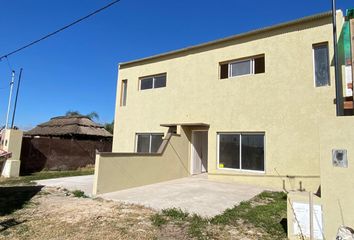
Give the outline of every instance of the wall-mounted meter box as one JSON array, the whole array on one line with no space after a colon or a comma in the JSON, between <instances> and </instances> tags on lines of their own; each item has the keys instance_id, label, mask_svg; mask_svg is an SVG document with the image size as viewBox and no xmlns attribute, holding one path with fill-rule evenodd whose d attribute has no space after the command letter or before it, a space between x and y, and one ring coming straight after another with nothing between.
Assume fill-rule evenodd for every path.
<instances>
[{"instance_id":1,"label":"wall-mounted meter box","mask_svg":"<svg viewBox=\"0 0 354 240\"><path fill-rule=\"evenodd\" d=\"M339 167L346 168L348 167L347 150L345 149L333 149L332 152L332 163L334 167Z\"/></svg>"}]
</instances>

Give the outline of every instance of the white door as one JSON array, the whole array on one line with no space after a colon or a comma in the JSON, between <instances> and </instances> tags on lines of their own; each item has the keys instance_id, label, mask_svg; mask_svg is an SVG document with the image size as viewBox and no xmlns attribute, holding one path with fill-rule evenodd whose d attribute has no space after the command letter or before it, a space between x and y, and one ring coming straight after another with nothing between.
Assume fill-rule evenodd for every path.
<instances>
[{"instance_id":1,"label":"white door","mask_svg":"<svg viewBox=\"0 0 354 240\"><path fill-rule=\"evenodd\" d=\"M192 174L201 174L199 173L207 172L208 152L208 132L206 131L193 131L192 134Z\"/></svg>"}]
</instances>

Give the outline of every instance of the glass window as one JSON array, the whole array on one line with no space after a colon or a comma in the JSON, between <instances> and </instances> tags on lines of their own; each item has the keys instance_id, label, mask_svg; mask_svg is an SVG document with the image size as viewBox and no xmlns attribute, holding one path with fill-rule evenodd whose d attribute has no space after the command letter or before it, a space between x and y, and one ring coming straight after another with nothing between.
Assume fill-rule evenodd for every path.
<instances>
[{"instance_id":1,"label":"glass window","mask_svg":"<svg viewBox=\"0 0 354 240\"><path fill-rule=\"evenodd\" d=\"M149 89L153 88L153 78L144 78L146 79L141 79L141 83L140 88L142 90Z\"/></svg>"},{"instance_id":2,"label":"glass window","mask_svg":"<svg viewBox=\"0 0 354 240\"><path fill-rule=\"evenodd\" d=\"M232 77L245 75L265 73L265 56L264 55L260 56L251 57L248 59L224 63L220 63L220 79L224 79Z\"/></svg>"},{"instance_id":3,"label":"glass window","mask_svg":"<svg viewBox=\"0 0 354 240\"><path fill-rule=\"evenodd\" d=\"M123 80L122 83L121 99L121 106L126 106L127 94L127 80Z\"/></svg>"},{"instance_id":4,"label":"glass window","mask_svg":"<svg viewBox=\"0 0 354 240\"><path fill-rule=\"evenodd\" d=\"M238 76L242 75L251 74L251 60L245 60L247 61L243 61L232 63L230 63L230 75L231 77Z\"/></svg>"},{"instance_id":5,"label":"glass window","mask_svg":"<svg viewBox=\"0 0 354 240\"><path fill-rule=\"evenodd\" d=\"M242 169L264 171L264 136L262 135L242 135L242 146L241 150L242 154Z\"/></svg>"},{"instance_id":6,"label":"glass window","mask_svg":"<svg viewBox=\"0 0 354 240\"><path fill-rule=\"evenodd\" d=\"M158 75L144 78L140 79L140 90L141 90L166 87L166 74L161 74L163 75Z\"/></svg>"},{"instance_id":7,"label":"glass window","mask_svg":"<svg viewBox=\"0 0 354 240\"><path fill-rule=\"evenodd\" d=\"M158 150L162 142L163 134L157 133L159 134L155 134L145 133L143 134L136 134L137 138L136 148L136 152L141 153L156 153Z\"/></svg>"},{"instance_id":8,"label":"glass window","mask_svg":"<svg viewBox=\"0 0 354 240\"><path fill-rule=\"evenodd\" d=\"M219 166L222 168L234 168L239 169L240 167L240 163L239 159L240 155L240 135L238 134L220 134L219 137Z\"/></svg>"},{"instance_id":9,"label":"glass window","mask_svg":"<svg viewBox=\"0 0 354 240\"><path fill-rule=\"evenodd\" d=\"M315 86L318 87L323 86L327 86L330 84L329 73L329 65L328 46L326 45L319 45L313 47L314 51L314 58L315 78Z\"/></svg>"},{"instance_id":10,"label":"glass window","mask_svg":"<svg viewBox=\"0 0 354 240\"><path fill-rule=\"evenodd\" d=\"M149 153L150 149L150 135L148 134L138 134L137 137L137 152L142 153Z\"/></svg>"},{"instance_id":11,"label":"glass window","mask_svg":"<svg viewBox=\"0 0 354 240\"><path fill-rule=\"evenodd\" d=\"M228 168L245 170L264 171L264 134L250 134L244 133L240 134L234 133L227 133L223 134L219 134L219 143L219 168Z\"/></svg>"},{"instance_id":12,"label":"glass window","mask_svg":"<svg viewBox=\"0 0 354 240\"><path fill-rule=\"evenodd\" d=\"M221 79L225 79L229 77L229 64L227 63L223 63L225 64L221 64L220 67L220 77Z\"/></svg>"},{"instance_id":13,"label":"glass window","mask_svg":"<svg viewBox=\"0 0 354 240\"><path fill-rule=\"evenodd\" d=\"M152 153L156 153L158 150L163 140L162 137L163 139L163 134L152 134L151 139L151 151Z\"/></svg>"},{"instance_id":14,"label":"glass window","mask_svg":"<svg viewBox=\"0 0 354 240\"><path fill-rule=\"evenodd\" d=\"M166 85L166 75L162 75L162 76L155 77L154 80L154 88L156 88L165 87Z\"/></svg>"},{"instance_id":15,"label":"glass window","mask_svg":"<svg viewBox=\"0 0 354 240\"><path fill-rule=\"evenodd\" d=\"M264 73L265 71L265 57L263 56L261 57L255 58L254 61L254 74Z\"/></svg>"}]
</instances>

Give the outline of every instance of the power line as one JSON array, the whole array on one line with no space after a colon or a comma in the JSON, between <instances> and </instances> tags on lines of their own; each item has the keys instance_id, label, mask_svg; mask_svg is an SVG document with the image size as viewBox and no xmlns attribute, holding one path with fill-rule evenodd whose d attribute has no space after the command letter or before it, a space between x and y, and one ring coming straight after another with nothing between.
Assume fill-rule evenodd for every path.
<instances>
[{"instance_id":1,"label":"power line","mask_svg":"<svg viewBox=\"0 0 354 240\"><path fill-rule=\"evenodd\" d=\"M38 39L13 51L6 54L0 57L0 61L4 58L5 58L29 47L46 39L68 28L90 17L104 10L121 1L122 0L115 0L108 4L103 7L102 7L83 17L57 30Z\"/></svg>"},{"instance_id":2,"label":"power line","mask_svg":"<svg viewBox=\"0 0 354 240\"><path fill-rule=\"evenodd\" d=\"M10 68L8 69L12 72L13 69L11 64L7 56L4 58L6 58L8 67Z\"/></svg>"}]
</instances>

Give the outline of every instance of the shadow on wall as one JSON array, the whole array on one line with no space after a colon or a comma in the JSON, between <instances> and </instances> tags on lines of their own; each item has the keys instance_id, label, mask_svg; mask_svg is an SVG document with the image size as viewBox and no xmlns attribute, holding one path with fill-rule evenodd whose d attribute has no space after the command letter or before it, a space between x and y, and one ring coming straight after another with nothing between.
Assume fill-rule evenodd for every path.
<instances>
[{"instance_id":1,"label":"shadow on wall","mask_svg":"<svg viewBox=\"0 0 354 240\"><path fill-rule=\"evenodd\" d=\"M15 187L0 187L0 216L4 216L10 214L16 210L23 208L23 206L27 203L39 192L40 192L43 187L43 186L17 186Z\"/></svg>"},{"instance_id":2,"label":"shadow on wall","mask_svg":"<svg viewBox=\"0 0 354 240\"><path fill-rule=\"evenodd\" d=\"M32 144L29 138L24 138L23 137L20 160L21 159L20 171L20 175L29 175L29 174L43 170L47 162L47 157L38 149Z\"/></svg>"},{"instance_id":3,"label":"shadow on wall","mask_svg":"<svg viewBox=\"0 0 354 240\"><path fill-rule=\"evenodd\" d=\"M26 175L43 170L73 170L95 164L96 149L101 152L110 152L112 148L112 141L88 140L41 138L32 138L24 137L22 143L21 158L21 166L20 175Z\"/></svg>"}]
</instances>

